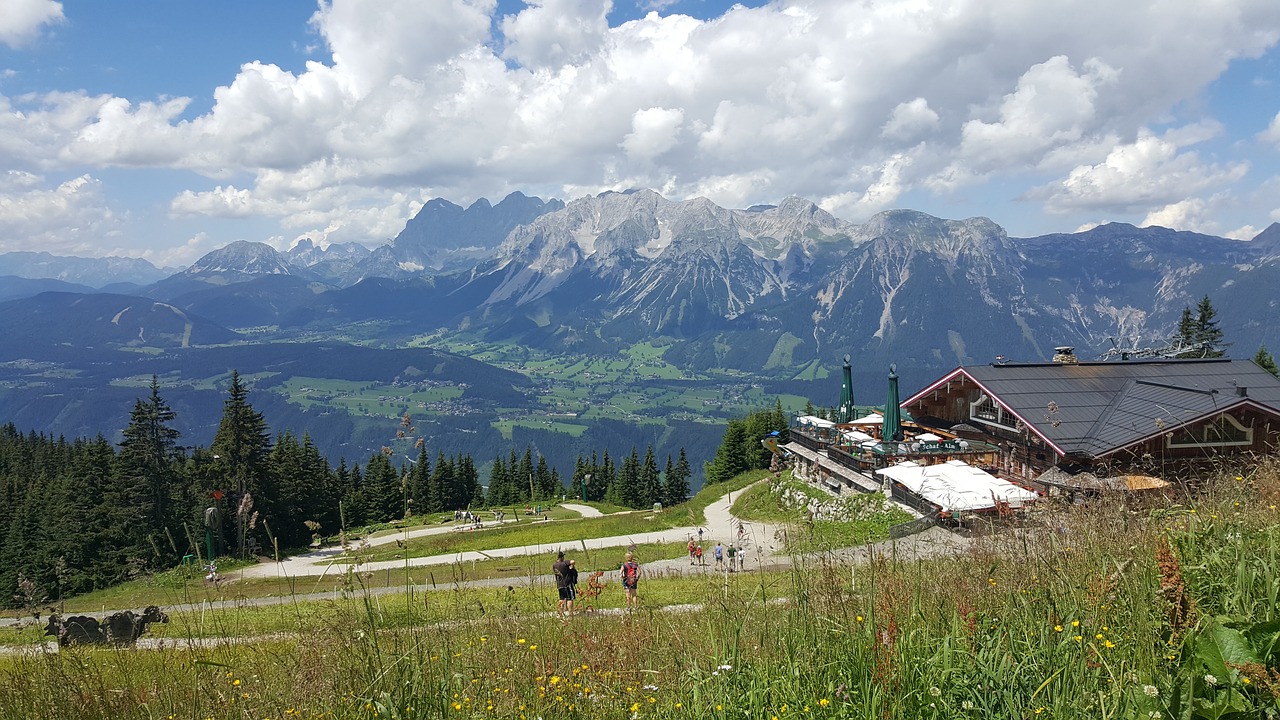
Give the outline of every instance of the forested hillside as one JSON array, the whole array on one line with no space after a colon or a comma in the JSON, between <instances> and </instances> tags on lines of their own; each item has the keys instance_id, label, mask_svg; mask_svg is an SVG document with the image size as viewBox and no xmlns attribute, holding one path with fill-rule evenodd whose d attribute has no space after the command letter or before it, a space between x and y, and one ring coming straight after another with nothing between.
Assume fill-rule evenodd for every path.
<instances>
[{"instance_id":1,"label":"forested hillside","mask_svg":"<svg viewBox=\"0 0 1280 720\"><path fill-rule=\"evenodd\" d=\"M507 507L572 495L638 508L657 502L678 503L687 497L691 471L683 450L660 471L652 446L642 458L636 447L618 463L608 455L577 458L572 477L567 479L532 448L495 457L484 483L470 454L433 453L406 414L398 427L387 427L387 445L360 464L330 463L309 436L285 432L273 438L263 415L253 408L239 374L233 372L217 433L209 447L184 447L171 410L153 377L148 396L136 400L118 445L101 437L71 440L22 431L12 423L0 427L0 603L34 607L176 565L188 554L205 563L210 556L251 557L302 548L343 531L410 517L432 523L432 514L456 510Z\"/></svg>"}]
</instances>

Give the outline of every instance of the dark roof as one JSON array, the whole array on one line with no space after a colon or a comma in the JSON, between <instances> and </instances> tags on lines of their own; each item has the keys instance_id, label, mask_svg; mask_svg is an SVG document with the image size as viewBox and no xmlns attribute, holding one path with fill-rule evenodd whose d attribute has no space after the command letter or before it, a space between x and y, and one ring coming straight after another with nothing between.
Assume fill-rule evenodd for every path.
<instances>
[{"instance_id":1,"label":"dark roof","mask_svg":"<svg viewBox=\"0 0 1280 720\"><path fill-rule=\"evenodd\" d=\"M1015 364L964 366L906 401L905 406L961 372L967 376L1064 454L1097 457L1155 435L1233 408L1252 406L1280 415L1280 380L1250 360L1213 359L1209 360L1160 360L1117 362Z\"/></svg>"}]
</instances>

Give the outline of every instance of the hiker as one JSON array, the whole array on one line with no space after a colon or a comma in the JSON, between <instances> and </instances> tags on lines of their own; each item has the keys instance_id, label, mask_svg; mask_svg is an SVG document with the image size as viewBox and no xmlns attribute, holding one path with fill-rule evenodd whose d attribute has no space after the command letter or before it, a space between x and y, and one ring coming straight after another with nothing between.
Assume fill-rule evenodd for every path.
<instances>
[{"instance_id":1,"label":"hiker","mask_svg":"<svg viewBox=\"0 0 1280 720\"><path fill-rule=\"evenodd\" d=\"M622 583L626 593L626 605L628 610L638 610L637 588L640 575L640 566L634 559L633 553L628 552L625 557L625 561L620 568Z\"/></svg>"},{"instance_id":2,"label":"hiker","mask_svg":"<svg viewBox=\"0 0 1280 720\"><path fill-rule=\"evenodd\" d=\"M717 568L722 567L723 561L723 549L721 543L718 541L714 548L713 553L715 564Z\"/></svg>"},{"instance_id":3,"label":"hiker","mask_svg":"<svg viewBox=\"0 0 1280 720\"><path fill-rule=\"evenodd\" d=\"M745 571L746 553L746 549L741 547L738 551L738 555L739 567L740 571Z\"/></svg>"},{"instance_id":4,"label":"hiker","mask_svg":"<svg viewBox=\"0 0 1280 720\"><path fill-rule=\"evenodd\" d=\"M570 582L571 565L565 561L565 555L563 551L558 551L556 560L552 568L559 596L558 611L563 622L567 610L571 617L573 611L574 589Z\"/></svg>"},{"instance_id":5,"label":"hiker","mask_svg":"<svg viewBox=\"0 0 1280 720\"><path fill-rule=\"evenodd\" d=\"M576 587L579 581L579 575L576 566L576 560L570 559L568 562L568 578L572 596L570 602L570 614L572 614L572 602L576 600Z\"/></svg>"},{"instance_id":6,"label":"hiker","mask_svg":"<svg viewBox=\"0 0 1280 720\"><path fill-rule=\"evenodd\" d=\"M728 571L733 572L735 568L735 557L737 552L734 545L730 544L727 549Z\"/></svg>"},{"instance_id":7,"label":"hiker","mask_svg":"<svg viewBox=\"0 0 1280 720\"><path fill-rule=\"evenodd\" d=\"M696 546L695 553L697 561L699 565L705 565L705 561L703 559L703 549L700 544Z\"/></svg>"},{"instance_id":8,"label":"hiker","mask_svg":"<svg viewBox=\"0 0 1280 720\"><path fill-rule=\"evenodd\" d=\"M703 539L704 529L700 527L698 529L698 541L700 545Z\"/></svg>"},{"instance_id":9,"label":"hiker","mask_svg":"<svg viewBox=\"0 0 1280 720\"><path fill-rule=\"evenodd\" d=\"M691 566L695 564L695 552L696 546L692 536L690 536L687 547Z\"/></svg>"}]
</instances>

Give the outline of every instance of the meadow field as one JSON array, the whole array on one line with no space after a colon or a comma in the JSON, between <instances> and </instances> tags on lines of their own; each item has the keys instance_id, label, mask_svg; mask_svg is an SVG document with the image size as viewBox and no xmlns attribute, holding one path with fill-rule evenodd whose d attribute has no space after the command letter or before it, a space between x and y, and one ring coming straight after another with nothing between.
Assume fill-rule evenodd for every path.
<instances>
[{"instance_id":1,"label":"meadow field","mask_svg":"<svg viewBox=\"0 0 1280 720\"><path fill-rule=\"evenodd\" d=\"M921 560L897 545L881 544L870 562L850 563L850 553L836 546L781 558L776 566L740 573L654 573L641 581L641 610L626 614L614 572L605 575L598 595L582 601L594 609L561 622L548 578L531 565L529 583L454 583L445 589L375 589L357 568L346 576L346 588L332 599L312 600L286 594L271 606L175 613L169 625L152 627L162 649L35 649L36 630L5 630L26 639L0 658L0 718L574 718L1264 718L1280 716L1280 467L1264 459L1248 467L1225 469L1199 495L1128 509L1112 497L1084 506L1044 506L1015 527L975 535L957 555Z\"/></svg>"}]
</instances>

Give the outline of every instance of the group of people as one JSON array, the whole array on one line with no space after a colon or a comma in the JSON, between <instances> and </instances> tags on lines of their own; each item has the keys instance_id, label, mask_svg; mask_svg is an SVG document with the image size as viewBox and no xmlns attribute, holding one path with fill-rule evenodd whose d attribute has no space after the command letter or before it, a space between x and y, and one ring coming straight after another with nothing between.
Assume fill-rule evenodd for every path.
<instances>
[{"instance_id":1,"label":"group of people","mask_svg":"<svg viewBox=\"0 0 1280 720\"><path fill-rule=\"evenodd\" d=\"M737 570L745 571L747 552L745 545L741 543L737 545L730 543L727 547L718 541L712 551L716 569L726 569L730 572ZM704 552L701 543L696 542L691 535L687 545L690 565L707 565L703 556Z\"/></svg>"},{"instance_id":2,"label":"group of people","mask_svg":"<svg viewBox=\"0 0 1280 720\"><path fill-rule=\"evenodd\" d=\"M558 551L557 558L552 567L552 571L556 584L559 598L558 611L562 622L567 616L572 616L577 593L578 573L575 559L566 560L564 551ZM633 551L628 551L619 570L620 578L625 592L626 608L633 611L638 609L638 583L642 572Z\"/></svg>"}]
</instances>

